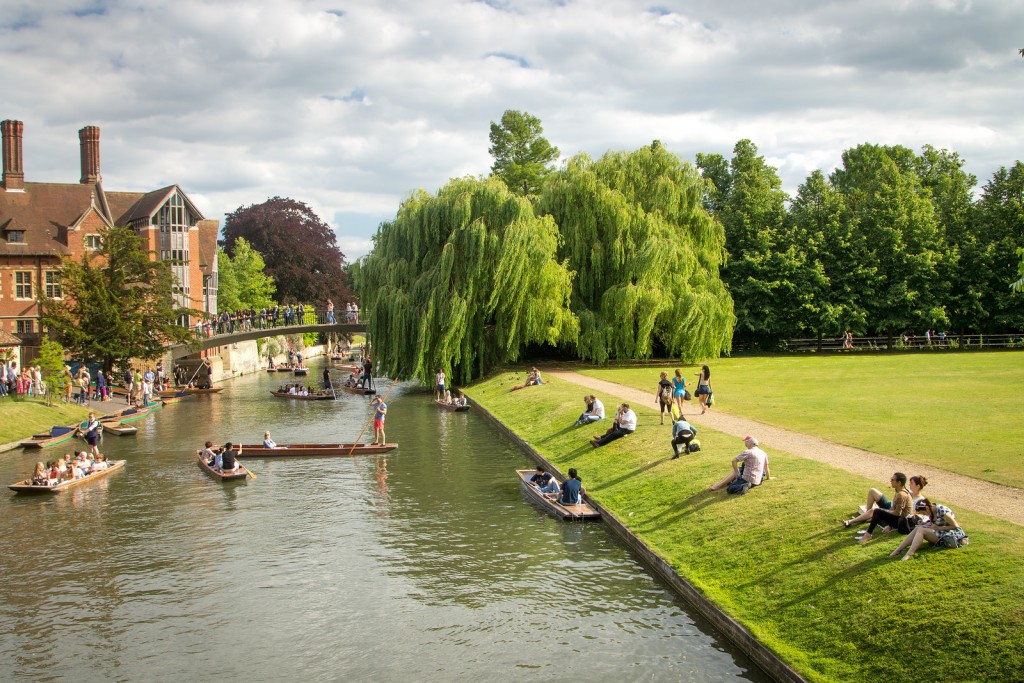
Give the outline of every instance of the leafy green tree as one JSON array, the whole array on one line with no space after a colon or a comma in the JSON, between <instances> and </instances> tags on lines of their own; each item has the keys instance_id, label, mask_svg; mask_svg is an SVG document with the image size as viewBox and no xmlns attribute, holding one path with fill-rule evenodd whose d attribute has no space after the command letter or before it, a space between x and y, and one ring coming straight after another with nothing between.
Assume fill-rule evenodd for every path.
<instances>
[{"instance_id":1,"label":"leafy green tree","mask_svg":"<svg viewBox=\"0 0 1024 683\"><path fill-rule=\"evenodd\" d=\"M265 273L265 262L261 255L253 249L245 238L239 237L235 241L233 258L224 251L218 248L218 307L224 310L233 311L248 309L259 309L274 305L273 297L276 288L273 278Z\"/></svg>"},{"instance_id":2,"label":"leafy green tree","mask_svg":"<svg viewBox=\"0 0 1024 683\"><path fill-rule=\"evenodd\" d=\"M63 396L68 385L69 381L64 371L65 367L64 357L65 351L61 344L51 339L45 338L40 347L37 362L41 369L47 387L46 398L46 405L52 405L54 396Z\"/></svg>"},{"instance_id":3,"label":"leafy green tree","mask_svg":"<svg viewBox=\"0 0 1024 683\"><path fill-rule=\"evenodd\" d=\"M708 211L714 215L718 214L722 207L721 205L724 198L728 197L731 189L731 177L728 160L720 154L713 154L697 153L696 158L696 163L702 175L710 185L709 191L705 195L704 204Z\"/></svg>"},{"instance_id":4,"label":"leafy green tree","mask_svg":"<svg viewBox=\"0 0 1024 683\"><path fill-rule=\"evenodd\" d=\"M234 260L237 241L242 237L265 260L265 274L274 279L280 303L303 303L323 308L330 297L336 304L352 300L352 294L347 284L344 268L345 258L338 246L335 231L303 202L288 198L274 197L262 203L239 208L226 216L222 246ZM244 289L245 283L240 280L239 287Z\"/></svg>"},{"instance_id":5,"label":"leafy green tree","mask_svg":"<svg viewBox=\"0 0 1024 683\"><path fill-rule=\"evenodd\" d=\"M573 309L581 321L577 351L583 359L604 362L610 358L642 358L651 356L657 345L670 355L693 361L730 350L733 324L732 301L719 277L724 239L722 228L702 206L707 186L694 167L681 161L657 141L634 152L608 153L597 161L579 154L549 178L538 201L538 211L550 215L558 225L564 240L558 254L577 275L573 283Z\"/></svg>"},{"instance_id":6,"label":"leafy green tree","mask_svg":"<svg viewBox=\"0 0 1024 683\"><path fill-rule=\"evenodd\" d=\"M1018 292L1024 291L1024 248L1017 248L1017 254L1021 259L1018 270L1020 277L1017 281L1011 283L1011 290Z\"/></svg>"},{"instance_id":7,"label":"leafy green tree","mask_svg":"<svg viewBox=\"0 0 1024 683\"><path fill-rule=\"evenodd\" d=\"M181 315L202 315L199 311L176 306L174 299L176 283L169 264L151 259L139 237L130 228L119 227L101 231L101 249L94 254L87 254L82 261L64 259L59 270L63 299L40 298L43 311L41 322L51 337L62 344L67 351L85 361L100 360L108 372L117 364L130 359L155 359L161 355L166 344L185 343L191 340L191 330L176 323Z\"/></svg>"},{"instance_id":8,"label":"leafy green tree","mask_svg":"<svg viewBox=\"0 0 1024 683\"><path fill-rule=\"evenodd\" d=\"M369 330L377 359L390 375L413 376L430 385L439 366L456 382L463 383L480 376L497 363L516 360L526 344L573 344L578 332L578 322L569 309L572 275L568 268L555 260L559 231L550 217L538 217L527 199L512 194L502 181L465 178L450 181L435 197L420 191L403 202L394 221L383 223L374 237L374 251L351 267L351 277L364 309L371 312Z\"/></svg>"},{"instance_id":9,"label":"leafy green tree","mask_svg":"<svg viewBox=\"0 0 1024 683\"><path fill-rule=\"evenodd\" d=\"M939 282L942 257L942 244L929 191L923 187L916 171L917 160L912 151L902 147L886 147L864 144L843 153L843 166L832 173L832 182L843 194L852 217L864 235L867 247L866 264L876 272L871 293L862 299L868 314L868 323L873 329L890 337L902 331L946 326L948 322L941 295L943 285Z\"/></svg>"},{"instance_id":10,"label":"leafy green tree","mask_svg":"<svg viewBox=\"0 0 1024 683\"><path fill-rule=\"evenodd\" d=\"M789 210L790 236L793 243L803 243L808 267L821 278L801 284L813 294L813 305L805 309L806 317L800 321L821 341L825 335L832 336L849 331L859 335L867 332L867 323L863 300L870 290L874 272L866 263L867 248L862 234L852 220L843 197L828 181L820 170L815 170L799 188Z\"/></svg>"},{"instance_id":11,"label":"leafy green tree","mask_svg":"<svg viewBox=\"0 0 1024 683\"><path fill-rule=\"evenodd\" d=\"M491 122L489 152L495 159L491 172L502 179L511 191L522 196L537 194L543 180L550 171L550 166L559 156L559 149L551 145L543 135L543 129L539 119L527 113L507 109L502 116L500 124Z\"/></svg>"},{"instance_id":12,"label":"leafy green tree","mask_svg":"<svg viewBox=\"0 0 1024 683\"><path fill-rule=\"evenodd\" d=\"M1017 161L1012 167L998 169L984 186L975 208L975 228L979 241L984 244L988 270L979 274L985 293L984 308L989 314L989 322L981 328L990 332L1009 332L1024 329L1024 311L1019 298L1006 286L1020 276L1020 256L1017 250L1024 244L1024 163Z\"/></svg>"}]
</instances>

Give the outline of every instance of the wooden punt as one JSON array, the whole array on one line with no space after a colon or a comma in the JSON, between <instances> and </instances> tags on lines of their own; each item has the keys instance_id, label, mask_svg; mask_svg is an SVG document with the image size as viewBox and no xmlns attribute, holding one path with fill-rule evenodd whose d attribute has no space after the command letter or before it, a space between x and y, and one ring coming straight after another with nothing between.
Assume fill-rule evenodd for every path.
<instances>
[{"instance_id":1,"label":"wooden punt","mask_svg":"<svg viewBox=\"0 0 1024 683\"><path fill-rule=\"evenodd\" d=\"M293 369L293 374L296 376L307 376L309 373L309 369L306 367L297 367Z\"/></svg>"},{"instance_id":2,"label":"wooden punt","mask_svg":"<svg viewBox=\"0 0 1024 683\"><path fill-rule=\"evenodd\" d=\"M285 364L283 365L278 365L275 370L277 372L290 372L294 369L289 365Z\"/></svg>"},{"instance_id":3,"label":"wooden punt","mask_svg":"<svg viewBox=\"0 0 1024 683\"><path fill-rule=\"evenodd\" d=\"M116 414L115 420L123 423L140 419L148 415L152 411L153 407L152 405L148 407L133 407L122 411L118 414ZM101 418L100 421L104 422L106 418Z\"/></svg>"},{"instance_id":4,"label":"wooden punt","mask_svg":"<svg viewBox=\"0 0 1024 683\"><path fill-rule=\"evenodd\" d=\"M10 485L7 487L17 493L26 494L53 494L60 493L69 489L84 485L105 477L118 470L122 469L127 461L121 460L111 462L109 468L89 474L80 479L71 480L51 486L43 485L35 485L31 483L31 478Z\"/></svg>"},{"instance_id":5,"label":"wooden punt","mask_svg":"<svg viewBox=\"0 0 1024 683\"><path fill-rule=\"evenodd\" d=\"M537 487L530 483L530 478L537 472L534 470L515 470L521 482L521 487L528 498L546 512L558 518L565 520L583 520L600 519L600 513L585 501L577 505L564 506L544 496ZM560 485L564 482L559 481Z\"/></svg>"},{"instance_id":6,"label":"wooden punt","mask_svg":"<svg viewBox=\"0 0 1024 683\"><path fill-rule=\"evenodd\" d=\"M228 473L224 473L216 470L206 462L202 455L202 451L197 451L197 464L208 476L221 482L245 480L253 476L252 473L238 462L239 471Z\"/></svg>"},{"instance_id":7,"label":"wooden punt","mask_svg":"<svg viewBox=\"0 0 1024 683\"><path fill-rule=\"evenodd\" d=\"M161 398L166 397L173 397L185 393L198 395L211 394L215 394L223 391L223 387L213 388L204 388L184 387L177 389L170 389L162 391L158 394Z\"/></svg>"},{"instance_id":8,"label":"wooden punt","mask_svg":"<svg viewBox=\"0 0 1024 683\"><path fill-rule=\"evenodd\" d=\"M398 443L389 443L382 445L341 443L339 444L282 444L273 449L265 448L262 444L242 445L238 447L240 451L238 457L242 458L251 457L273 457L332 456L350 456L389 453L398 447Z\"/></svg>"},{"instance_id":9,"label":"wooden punt","mask_svg":"<svg viewBox=\"0 0 1024 683\"><path fill-rule=\"evenodd\" d=\"M53 426L49 433L40 434L36 434L30 439L21 442L20 445L24 448L43 448L63 443L72 439L76 434L76 426Z\"/></svg>"},{"instance_id":10,"label":"wooden punt","mask_svg":"<svg viewBox=\"0 0 1024 683\"><path fill-rule=\"evenodd\" d=\"M274 373L277 371L275 367L268 367L267 369L266 367L266 372L270 373Z\"/></svg>"},{"instance_id":11,"label":"wooden punt","mask_svg":"<svg viewBox=\"0 0 1024 683\"><path fill-rule=\"evenodd\" d=\"M369 389L358 387L352 387L342 384L341 384L336 387L348 393L360 395L371 395L376 394L376 389Z\"/></svg>"},{"instance_id":12,"label":"wooden punt","mask_svg":"<svg viewBox=\"0 0 1024 683\"><path fill-rule=\"evenodd\" d=\"M439 408L453 412L463 412L467 411L471 408L468 404L464 405L450 403L446 403L443 401L434 401Z\"/></svg>"},{"instance_id":13,"label":"wooden punt","mask_svg":"<svg viewBox=\"0 0 1024 683\"><path fill-rule=\"evenodd\" d=\"M104 432L120 436L127 435L134 435L138 431L136 427L117 421L111 421L105 422L101 421L101 425Z\"/></svg>"},{"instance_id":14,"label":"wooden punt","mask_svg":"<svg viewBox=\"0 0 1024 683\"><path fill-rule=\"evenodd\" d=\"M180 403L180 402L197 398L194 394L187 392L178 392L171 396L165 396L160 399L164 405Z\"/></svg>"},{"instance_id":15,"label":"wooden punt","mask_svg":"<svg viewBox=\"0 0 1024 683\"><path fill-rule=\"evenodd\" d=\"M344 372L348 372L351 374L361 370L361 367L355 365L340 363L333 363L333 369Z\"/></svg>"},{"instance_id":16,"label":"wooden punt","mask_svg":"<svg viewBox=\"0 0 1024 683\"><path fill-rule=\"evenodd\" d=\"M310 395L305 396L289 394L290 393L278 390L269 392L276 397L287 399L312 401L319 400L335 400L335 396L333 393L325 392L320 392Z\"/></svg>"}]
</instances>

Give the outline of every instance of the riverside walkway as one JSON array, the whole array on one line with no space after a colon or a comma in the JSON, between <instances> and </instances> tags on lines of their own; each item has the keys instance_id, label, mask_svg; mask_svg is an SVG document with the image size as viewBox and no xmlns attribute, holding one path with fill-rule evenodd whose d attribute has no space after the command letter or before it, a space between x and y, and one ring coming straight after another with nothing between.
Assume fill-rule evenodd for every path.
<instances>
[{"instance_id":1,"label":"riverside walkway","mask_svg":"<svg viewBox=\"0 0 1024 683\"><path fill-rule=\"evenodd\" d=\"M931 466L919 464L844 445L739 416L723 413L713 408L703 415L697 410L686 415L687 420L699 427L705 427L741 438L749 434L756 435L763 447L773 448L801 457L821 462L877 481L882 489L894 471L901 471L911 475L924 475L928 478L927 495L957 507L971 510L1024 526L1024 493L1021 489L973 478ZM615 383L567 371L545 370L545 375L610 395L631 403L642 405L651 402L653 394ZM851 492L851 511L863 498L863 491Z\"/></svg>"}]
</instances>

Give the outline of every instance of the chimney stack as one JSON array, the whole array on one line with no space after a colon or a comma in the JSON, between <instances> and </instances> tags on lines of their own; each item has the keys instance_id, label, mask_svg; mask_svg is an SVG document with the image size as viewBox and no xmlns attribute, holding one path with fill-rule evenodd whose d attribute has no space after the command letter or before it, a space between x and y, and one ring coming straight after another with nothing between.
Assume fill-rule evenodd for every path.
<instances>
[{"instance_id":1,"label":"chimney stack","mask_svg":"<svg viewBox=\"0 0 1024 683\"><path fill-rule=\"evenodd\" d=\"M24 190L23 155L22 148L23 126L22 121L4 120L0 125L0 130L2 134L3 173L2 177L5 190Z\"/></svg>"},{"instance_id":2,"label":"chimney stack","mask_svg":"<svg viewBox=\"0 0 1024 683\"><path fill-rule=\"evenodd\" d=\"M100 129L96 126L87 126L79 130L81 157L81 184L93 184L101 180L100 167L100 152L99 145Z\"/></svg>"}]
</instances>

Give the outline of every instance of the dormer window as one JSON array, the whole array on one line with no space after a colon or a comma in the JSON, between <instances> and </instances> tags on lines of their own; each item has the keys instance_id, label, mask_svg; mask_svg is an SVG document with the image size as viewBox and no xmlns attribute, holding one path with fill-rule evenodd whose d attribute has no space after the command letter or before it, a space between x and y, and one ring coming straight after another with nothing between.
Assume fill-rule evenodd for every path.
<instances>
[{"instance_id":1,"label":"dormer window","mask_svg":"<svg viewBox=\"0 0 1024 683\"><path fill-rule=\"evenodd\" d=\"M25 230L9 229L5 231L6 238L9 243L25 243Z\"/></svg>"}]
</instances>

